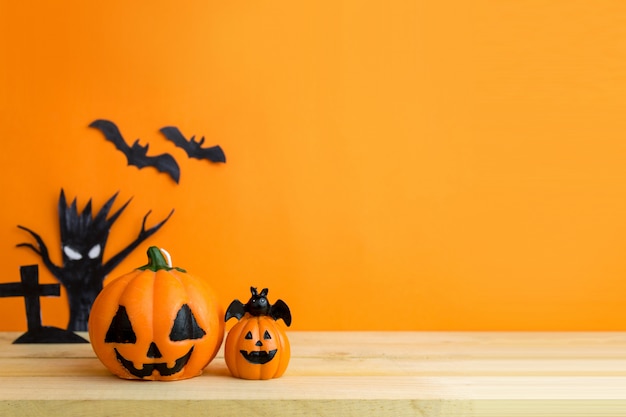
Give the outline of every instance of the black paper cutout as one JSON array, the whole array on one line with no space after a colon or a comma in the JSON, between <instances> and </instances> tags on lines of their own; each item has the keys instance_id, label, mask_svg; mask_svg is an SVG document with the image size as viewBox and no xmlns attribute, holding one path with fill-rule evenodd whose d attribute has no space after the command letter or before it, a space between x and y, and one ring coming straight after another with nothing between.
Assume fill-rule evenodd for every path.
<instances>
[{"instance_id":1,"label":"black paper cutout","mask_svg":"<svg viewBox=\"0 0 626 417\"><path fill-rule=\"evenodd\" d=\"M189 141L184 137L177 127L170 126L159 129L164 136L178 147L184 149L189 158L206 159L212 162L219 162L226 163L226 158L222 149L219 145L211 146L213 147L201 148L206 138L202 137L199 141L195 141L195 136L192 136Z\"/></svg>"},{"instance_id":2,"label":"black paper cutout","mask_svg":"<svg viewBox=\"0 0 626 417\"><path fill-rule=\"evenodd\" d=\"M17 283L8 283L0 284L0 297L24 297L25 303L28 331L13 342L14 344L31 343L88 343L88 341L70 331L50 326L43 326L41 320L41 315L40 296L60 296L60 284L39 284L38 265L30 265L20 267L21 282Z\"/></svg>"},{"instance_id":3,"label":"black paper cutout","mask_svg":"<svg viewBox=\"0 0 626 417\"><path fill-rule=\"evenodd\" d=\"M138 138L131 147L126 143L117 127L113 122L107 120L99 119L92 122L89 126L100 130L104 135L106 139L114 144L117 150L121 151L127 158L128 165L133 165L140 169L147 167L154 167L159 171L168 174L178 184L180 177L180 170L178 165L174 158L169 154L165 153L154 156L147 156L147 153L149 145L141 146Z\"/></svg>"},{"instance_id":4,"label":"black paper cutout","mask_svg":"<svg viewBox=\"0 0 626 417\"><path fill-rule=\"evenodd\" d=\"M91 199L87 204L82 213L78 212L76 198L68 207L63 189L61 190L58 207L61 235L61 249L63 256L63 266L57 266L50 258L48 249L42 238L35 232L23 226L17 227L29 233L35 240L37 244L21 243L16 246L29 248L40 256L45 266L66 289L70 311L68 331L87 331L88 318L93 302L103 287L103 282L107 275L125 258L145 240L161 228L173 214L173 209L166 218L149 229L145 228L150 211L144 216L140 232L134 241L107 261L102 260L110 229L113 224L130 202L130 199L116 212L107 219L108 214L117 196L116 192L95 215L92 216Z\"/></svg>"},{"instance_id":5,"label":"black paper cutout","mask_svg":"<svg viewBox=\"0 0 626 417\"><path fill-rule=\"evenodd\" d=\"M247 313L253 316L257 316L266 315L271 317L275 320L282 319L288 327L290 325L292 320L290 310L286 303L279 299L272 306L267 299L268 288L264 288L259 294L254 286L250 288L252 296L245 305L236 299L229 306L225 315L225 321L228 321L230 318L235 317L239 320Z\"/></svg>"}]
</instances>

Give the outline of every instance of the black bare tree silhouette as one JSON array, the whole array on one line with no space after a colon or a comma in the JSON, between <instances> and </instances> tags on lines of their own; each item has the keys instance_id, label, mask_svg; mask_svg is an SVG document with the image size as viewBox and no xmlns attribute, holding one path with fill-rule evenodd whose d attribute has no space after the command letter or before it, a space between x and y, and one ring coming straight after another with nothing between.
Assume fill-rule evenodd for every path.
<instances>
[{"instance_id":1,"label":"black bare tree silhouette","mask_svg":"<svg viewBox=\"0 0 626 417\"><path fill-rule=\"evenodd\" d=\"M63 263L60 267L51 261L48 249L41 236L26 227L18 225L19 228L29 233L35 240L37 245L30 243L21 243L16 246L30 248L40 256L45 266L66 289L70 311L68 331L86 331L88 319L92 304L103 287L103 282L107 275L125 258L145 240L161 228L169 219L175 210L172 210L165 219L146 230L146 221L151 211L144 216L141 229L136 239L118 253L104 263L103 256L109 234L110 228L130 202L130 199L118 210L108 218L107 217L118 194L114 194L95 215L92 215L92 204L90 199L82 212L78 212L76 198L68 207L63 189L61 189L58 206Z\"/></svg>"}]
</instances>

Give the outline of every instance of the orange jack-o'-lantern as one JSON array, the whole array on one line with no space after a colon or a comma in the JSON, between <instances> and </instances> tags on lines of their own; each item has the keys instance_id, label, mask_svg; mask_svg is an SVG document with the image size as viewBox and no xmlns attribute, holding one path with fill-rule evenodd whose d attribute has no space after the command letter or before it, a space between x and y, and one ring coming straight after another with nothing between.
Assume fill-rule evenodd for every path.
<instances>
[{"instance_id":1,"label":"orange jack-o'-lantern","mask_svg":"<svg viewBox=\"0 0 626 417\"><path fill-rule=\"evenodd\" d=\"M274 305L270 305L266 297L268 290L264 289L258 294L256 288L251 288L252 296L246 305L237 300L233 301L227 311L225 318L226 322L233 316L240 320L230 331L226 339L224 354L227 367L233 376L245 379L266 379L277 378L283 375L288 365L290 358L290 345L283 324L277 321L280 317L288 327L291 323L291 316L289 308L282 300L278 300Z\"/></svg>"},{"instance_id":2,"label":"orange jack-o'-lantern","mask_svg":"<svg viewBox=\"0 0 626 417\"><path fill-rule=\"evenodd\" d=\"M97 356L110 371L121 378L151 380L180 380L200 375L202 371L215 356L222 342L224 334L224 325L221 319L223 312L212 290L205 284L179 268L174 268L167 264L160 250L154 246L148 250L149 264L118 278L106 285L93 304L89 320L89 331L90 341Z\"/></svg>"}]
</instances>

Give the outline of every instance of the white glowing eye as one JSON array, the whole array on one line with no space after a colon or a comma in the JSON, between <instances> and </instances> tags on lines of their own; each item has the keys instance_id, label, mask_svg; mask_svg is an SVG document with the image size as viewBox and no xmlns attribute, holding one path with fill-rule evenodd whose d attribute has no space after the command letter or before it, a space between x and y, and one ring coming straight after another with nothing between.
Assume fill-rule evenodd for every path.
<instances>
[{"instance_id":1,"label":"white glowing eye","mask_svg":"<svg viewBox=\"0 0 626 417\"><path fill-rule=\"evenodd\" d=\"M82 255L78 252L72 248L68 246L63 246L63 250L66 256L71 260L78 260L82 259Z\"/></svg>"},{"instance_id":2,"label":"white glowing eye","mask_svg":"<svg viewBox=\"0 0 626 417\"><path fill-rule=\"evenodd\" d=\"M92 247L88 253L88 257L91 259L95 259L96 258L100 255L101 251L101 248L99 244L98 244L93 247Z\"/></svg>"}]
</instances>

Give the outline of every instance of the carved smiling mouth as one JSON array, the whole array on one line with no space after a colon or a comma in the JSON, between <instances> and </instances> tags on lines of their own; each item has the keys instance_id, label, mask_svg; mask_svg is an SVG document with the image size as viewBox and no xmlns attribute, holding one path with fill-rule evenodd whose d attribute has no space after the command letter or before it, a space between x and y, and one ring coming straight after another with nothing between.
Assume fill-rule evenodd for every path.
<instances>
[{"instance_id":1,"label":"carved smiling mouth","mask_svg":"<svg viewBox=\"0 0 626 417\"><path fill-rule=\"evenodd\" d=\"M133 375L139 378L144 378L151 375L155 369L162 376L169 376L180 372L188 362L195 347L192 347L188 353L176 360L174 366L168 368L167 363L154 363L144 364L141 369L135 367L132 361L130 361L125 358L114 348L118 361Z\"/></svg>"},{"instance_id":2,"label":"carved smiling mouth","mask_svg":"<svg viewBox=\"0 0 626 417\"><path fill-rule=\"evenodd\" d=\"M272 360L277 352L277 349L267 351L256 351L248 352L244 350L240 350L240 352L245 359L249 362L255 364L260 364L262 365L267 363Z\"/></svg>"}]
</instances>

